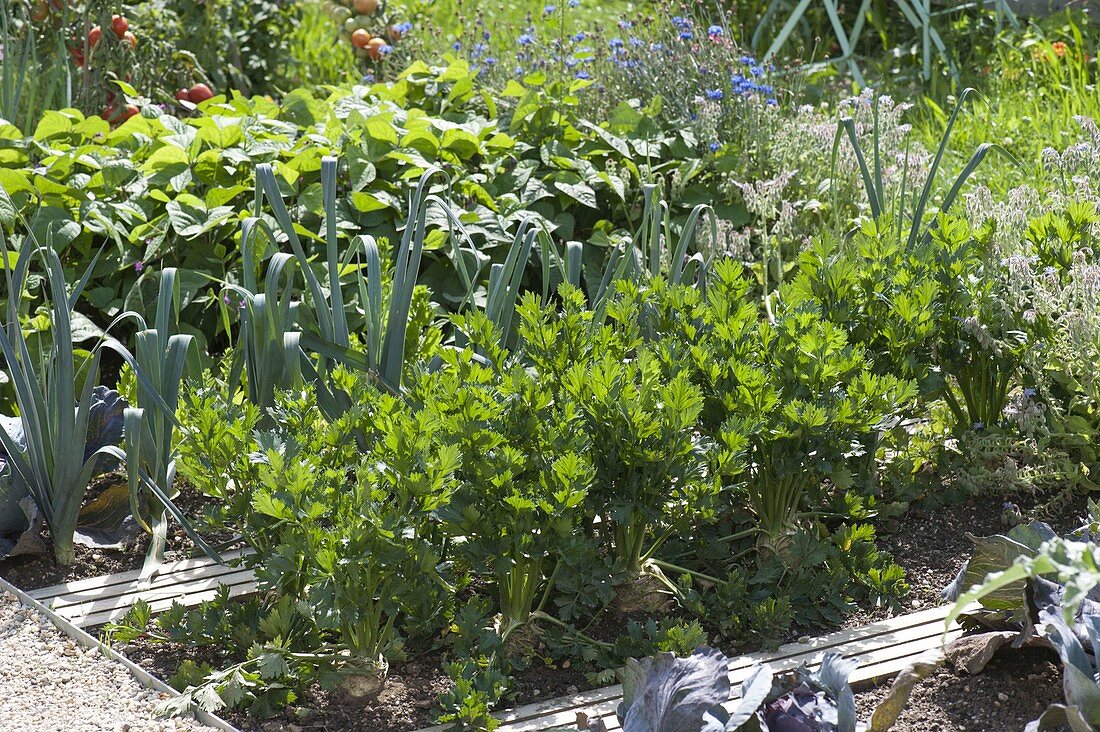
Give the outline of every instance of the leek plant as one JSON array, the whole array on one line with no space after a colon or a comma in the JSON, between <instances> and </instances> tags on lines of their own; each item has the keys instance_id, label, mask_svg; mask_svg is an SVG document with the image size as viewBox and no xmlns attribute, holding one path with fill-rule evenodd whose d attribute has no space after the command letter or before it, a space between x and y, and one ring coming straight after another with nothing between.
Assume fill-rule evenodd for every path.
<instances>
[{"instance_id":1,"label":"leek plant","mask_svg":"<svg viewBox=\"0 0 1100 732\"><path fill-rule=\"evenodd\" d=\"M837 156L842 137L846 136L852 147L871 211L872 218L877 221L890 212L896 225L898 238L905 241L907 251L913 250L922 234L926 243L931 237L931 233L924 223L933 188L956 121L968 98L977 91L967 87L959 96L936 150L931 166L919 192L910 192L907 188L907 175L903 178L902 185L891 212L883 182L883 162L880 152L878 124L878 97L874 98L876 124L872 127L872 162L869 166L857 134L855 121L849 116L839 122L833 144L831 177L835 180ZM940 213L948 213L965 184L990 153L996 151L1003 155L1016 166L1022 168L1018 160L1000 144L984 143L978 146L941 201ZM832 207L839 217L839 207L834 199ZM904 232L904 223L909 220L909 230ZM835 230L841 231L839 220Z\"/></svg>"},{"instance_id":2,"label":"leek plant","mask_svg":"<svg viewBox=\"0 0 1100 732\"><path fill-rule=\"evenodd\" d=\"M592 299L597 325L604 322L608 302L613 294L615 283L621 280L637 282L648 278L665 277L671 285L694 283L700 288L704 288L711 263L698 252L689 254L689 249L695 242L704 219L709 223L711 241L717 240L717 219L711 207L704 204L696 205L686 219L678 234L674 231L670 208L661 198L658 186L646 183L643 187L643 214L632 240L624 243L610 252L601 280Z\"/></svg>"},{"instance_id":3,"label":"leek plant","mask_svg":"<svg viewBox=\"0 0 1100 732\"><path fill-rule=\"evenodd\" d=\"M178 492L174 487L176 469L177 447L174 435L177 424L176 415L187 356L194 342L193 335L172 334L173 321L178 313L179 294L175 268L166 268L160 272L160 287L154 326L150 329L141 314L128 312L116 318L116 323L126 319L133 319L139 326L132 354L123 354L136 373L142 375L137 384L136 395L138 407L125 409L125 452L110 448L127 466L132 516L152 536L142 576L148 576L161 563L167 538L167 514L171 513L197 545L214 558L218 555L207 545L173 502ZM151 496L148 521L143 515L139 499L144 491Z\"/></svg>"},{"instance_id":4,"label":"leek plant","mask_svg":"<svg viewBox=\"0 0 1100 732\"><path fill-rule=\"evenodd\" d=\"M347 401L324 382L331 360L375 373L383 385L395 392L401 390L406 338L426 232L429 205L440 205L454 225L460 223L443 200L428 193L429 183L442 172L435 168L425 172L410 199L408 218L396 256L387 311L383 309L382 267L377 241L370 235L357 236L342 257L339 252L336 225L336 158L326 157L322 164L322 186L325 215L324 234L328 288L315 273L280 192L272 167L266 164L257 165L256 215L246 221L242 241L245 257L244 286L231 288L244 297L240 336L241 364L250 382L249 394L268 403L275 388L285 388L300 381L303 367L321 388L322 408L340 410ZM366 324L360 338L366 345L365 353L352 349L340 274L346 269L354 273ZM263 232L272 241L288 241L294 254L276 253L269 262L265 293L255 293L256 237ZM301 302L294 300L293 278L283 272L295 260L304 278L308 299ZM280 228L274 232L260 217L262 203L266 199ZM316 368L304 349L320 356ZM361 257L361 267L350 264L353 257Z\"/></svg>"},{"instance_id":5,"label":"leek plant","mask_svg":"<svg viewBox=\"0 0 1100 732\"><path fill-rule=\"evenodd\" d=\"M100 373L101 350L97 347L78 371L72 338L72 314L76 303L98 258L93 259L81 280L68 294L63 267L50 239L43 248L28 240L22 242L13 268L4 268L8 294L6 320L0 332L0 346L14 390L23 432L22 442L0 426L0 440L14 474L33 498L51 531L57 563L64 566L74 563L74 534L86 489L106 450L101 447L86 455L88 432L95 397L95 385ZM37 366L31 355L20 322L19 305L26 289L31 261L38 257L45 267L47 300L53 337L49 352ZM0 208L14 210L6 194L0 188ZM0 226L0 249L6 258L9 252L6 238Z\"/></svg>"}]
</instances>

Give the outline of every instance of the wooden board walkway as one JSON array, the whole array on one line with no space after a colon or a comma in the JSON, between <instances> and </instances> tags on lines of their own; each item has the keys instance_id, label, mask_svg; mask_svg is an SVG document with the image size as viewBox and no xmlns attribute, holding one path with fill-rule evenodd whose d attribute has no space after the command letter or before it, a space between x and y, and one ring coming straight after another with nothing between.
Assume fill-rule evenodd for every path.
<instances>
[{"instance_id":1,"label":"wooden board walkway","mask_svg":"<svg viewBox=\"0 0 1100 732\"><path fill-rule=\"evenodd\" d=\"M841 631L800 643L784 645L775 651L752 654L730 659L729 676L733 688L727 708L732 709L740 695L740 686L756 664L767 662L777 671L793 670L804 662L811 668L817 667L826 651L837 651L847 658L855 658L861 663L849 680L854 684L891 677L919 658L940 649L943 643L961 636L961 630L955 625L945 634L945 618L951 606L947 605L875 623L861 628ZM531 732L575 725L578 713L584 713L589 719L602 718L610 731L621 728L614 713L622 695L621 685L615 685L566 697L550 699L503 712L496 716L504 723L497 732ZM418 732L443 732L444 726L435 726Z\"/></svg>"},{"instance_id":2,"label":"wooden board walkway","mask_svg":"<svg viewBox=\"0 0 1100 732\"><path fill-rule=\"evenodd\" d=\"M164 564L150 580L140 581L140 569L52 586L27 593L76 626L82 628L94 627L121 618L139 598L148 602L154 613L165 612L175 601L190 607L213 598L221 585L227 585L231 598L256 592L255 576L251 570L228 565L245 554L241 551L223 553L224 565L205 557Z\"/></svg>"}]
</instances>

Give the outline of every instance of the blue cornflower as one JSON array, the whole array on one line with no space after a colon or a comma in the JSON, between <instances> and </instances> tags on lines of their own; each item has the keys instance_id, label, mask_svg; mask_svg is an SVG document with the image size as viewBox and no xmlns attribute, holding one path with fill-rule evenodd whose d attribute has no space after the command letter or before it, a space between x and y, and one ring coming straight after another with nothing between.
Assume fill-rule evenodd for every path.
<instances>
[{"instance_id":1,"label":"blue cornflower","mask_svg":"<svg viewBox=\"0 0 1100 732\"><path fill-rule=\"evenodd\" d=\"M534 36L529 33L524 33L519 36L517 41L520 45L525 46L530 45L534 40Z\"/></svg>"},{"instance_id":2,"label":"blue cornflower","mask_svg":"<svg viewBox=\"0 0 1100 732\"><path fill-rule=\"evenodd\" d=\"M778 106L778 100L775 98L767 98L766 102L768 106Z\"/></svg>"},{"instance_id":3,"label":"blue cornflower","mask_svg":"<svg viewBox=\"0 0 1100 732\"><path fill-rule=\"evenodd\" d=\"M685 29L691 27L691 22L688 18L681 16L675 16L670 20L673 26L678 29Z\"/></svg>"},{"instance_id":4,"label":"blue cornflower","mask_svg":"<svg viewBox=\"0 0 1100 732\"><path fill-rule=\"evenodd\" d=\"M491 36L491 35L490 31L486 30L485 29L482 33L482 38L486 41L490 40Z\"/></svg>"},{"instance_id":5,"label":"blue cornflower","mask_svg":"<svg viewBox=\"0 0 1100 732\"><path fill-rule=\"evenodd\" d=\"M485 44L480 42L475 44L471 52L471 56L473 59L477 59L488 50L488 46Z\"/></svg>"},{"instance_id":6,"label":"blue cornflower","mask_svg":"<svg viewBox=\"0 0 1100 732\"><path fill-rule=\"evenodd\" d=\"M650 43L650 51L660 51L664 50L664 44L659 42L655 43Z\"/></svg>"},{"instance_id":7,"label":"blue cornflower","mask_svg":"<svg viewBox=\"0 0 1100 732\"><path fill-rule=\"evenodd\" d=\"M715 152L720 149L720 145L717 141L713 141L709 143L708 148L711 152Z\"/></svg>"},{"instance_id":8,"label":"blue cornflower","mask_svg":"<svg viewBox=\"0 0 1100 732\"><path fill-rule=\"evenodd\" d=\"M398 24L393 27L401 34L405 34L409 32L414 28L413 23L407 21Z\"/></svg>"},{"instance_id":9,"label":"blue cornflower","mask_svg":"<svg viewBox=\"0 0 1100 732\"><path fill-rule=\"evenodd\" d=\"M608 44L609 48L615 50L622 49L624 46L624 42L619 38L614 38L609 40Z\"/></svg>"},{"instance_id":10,"label":"blue cornflower","mask_svg":"<svg viewBox=\"0 0 1100 732\"><path fill-rule=\"evenodd\" d=\"M569 56L565 61L566 67L571 69L575 67L578 62L575 56Z\"/></svg>"},{"instance_id":11,"label":"blue cornflower","mask_svg":"<svg viewBox=\"0 0 1100 732\"><path fill-rule=\"evenodd\" d=\"M587 80L591 78L591 74L587 71L581 70L576 73L576 79Z\"/></svg>"},{"instance_id":12,"label":"blue cornflower","mask_svg":"<svg viewBox=\"0 0 1100 732\"><path fill-rule=\"evenodd\" d=\"M524 70L522 66L521 65L517 65L514 69L514 74L517 76L522 76L524 72Z\"/></svg>"},{"instance_id":13,"label":"blue cornflower","mask_svg":"<svg viewBox=\"0 0 1100 732\"><path fill-rule=\"evenodd\" d=\"M679 34L679 38L682 40L692 40L694 37L692 30L682 30Z\"/></svg>"},{"instance_id":14,"label":"blue cornflower","mask_svg":"<svg viewBox=\"0 0 1100 732\"><path fill-rule=\"evenodd\" d=\"M751 66L749 70L751 75L756 77L760 77L764 75L765 69L761 66Z\"/></svg>"},{"instance_id":15,"label":"blue cornflower","mask_svg":"<svg viewBox=\"0 0 1100 732\"><path fill-rule=\"evenodd\" d=\"M461 48L461 42L456 40L452 45L453 50L458 52Z\"/></svg>"},{"instance_id":16,"label":"blue cornflower","mask_svg":"<svg viewBox=\"0 0 1100 732\"><path fill-rule=\"evenodd\" d=\"M384 44L379 49L379 53L384 56L390 54L394 51L394 47L388 44Z\"/></svg>"},{"instance_id":17,"label":"blue cornflower","mask_svg":"<svg viewBox=\"0 0 1100 732\"><path fill-rule=\"evenodd\" d=\"M579 7L580 3L580 0L568 0L568 7L573 8Z\"/></svg>"},{"instance_id":18,"label":"blue cornflower","mask_svg":"<svg viewBox=\"0 0 1100 732\"><path fill-rule=\"evenodd\" d=\"M587 37L586 33L582 31L578 31L572 38L573 42L583 42Z\"/></svg>"},{"instance_id":19,"label":"blue cornflower","mask_svg":"<svg viewBox=\"0 0 1100 732\"><path fill-rule=\"evenodd\" d=\"M636 36L629 37L629 42L631 46L636 48L644 46L644 41Z\"/></svg>"},{"instance_id":20,"label":"blue cornflower","mask_svg":"<svg viewBox=\"0 0 1100 732\"><path fill-rule=\"evenodd\" d=\"M497 59L494 57L486 57L482 62L487 66L491 66L497 64Z\"/></svg>"},{"instance_id":21,"label":"blue cornflower","mask_svg":"<svg viewBox=\"0 0 1100 732\"><path fill-rule=\"evenodd\" d=\"M724 35L724 30L722 26L716 25L710 25L707 31L707 35L712 38L720 37Z\"/></svg>"},{"instance_id":22,"label":"blue cornflower","mask_svg":"<svg viewBox=\"0 0 1100 732\"><path fill-rule=\"evenodd\" d=\"M555 13L557 9L555 5L546 5L543 10L543 15L549 15Z\"/></svg>"},{"instance_id":23,"label":"blue cornflower","mask_svg":"<svg viewBox=\"0 0 1100 732\"><path fill-rule=\"evenodd\" d=\"M719 89L710 89L705 91L705 95L708 100L716 101L721 100L724 96L723 91Z\"/></svg>"},{"instance_id":24,"label":"blue cornflower","mask_svg":"<svg viewBox=\"0 0 1100 732\"><path fill-rule=\"evenodd\" d=\"M633 28L633 22L629 20L623 19L618 22L618 27L623 30L625 30Z\"/></svg>"},{"instance_id":25,"label":"blue cornflower","mask_svg":"<svg viewBox=\"0 0 1100 732\"><path fill-rule=\"evenodd\" d=\"M1023 396L1026 398L1033 398L1036 394L1036 390L1033 388L1025 388L1023 391Z\"/></svg>"},{"instance_id":26,"label":"blue cornflower","mask_svg":"<svg viewBox=\"0 0 1100 732\"><path fill-rule=\"evenodd\" d=\"M755 65L755 60L752 56L743 55L739 58L739 62L744 65L750 66Z\"/></svg>"}]
</instances>

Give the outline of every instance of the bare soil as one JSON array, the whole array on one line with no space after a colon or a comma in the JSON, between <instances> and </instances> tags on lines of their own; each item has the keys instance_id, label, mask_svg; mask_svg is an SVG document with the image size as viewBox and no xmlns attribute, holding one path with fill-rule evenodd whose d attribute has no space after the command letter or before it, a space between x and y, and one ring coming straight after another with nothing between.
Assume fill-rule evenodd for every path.
<instances>
[{"instance_id":1,"label":"bare soil","mask_svg":"<svg viewBox=\"0 0 1100 732\"><path fill-rule=\"evenodd\" d=\"M1061 673L1056 654L1047 649L1025 648L1021 649L1001 649L980 675L968 676L946 667L939 669L916 687L892 732L1021 732L1028 722L1038 717L1048 705L1062 701ZM857 693L857 709L861 720L868 720L876 704L882 700L890 686L889 682L880 686Z\"/></svg>"},{"instance_id":2,"label":"bare soil","mask_svg":"<svg viewBox=\"0 0 1100 732\"><path fill-rule=\"evenodd\" d=\"M33 590L79 580L137 569L143 565L149 542L148 535L142 532L124 550L106 549L95 549L79 545L75 546L75 562L68 566L59 566L53 557L50 531L46 528L43 532L43 541L48 550L44 555L22 556L0 560L0 576L24 590ZM198 553L194 543L178 523L170 519L164 561L176 561ZM213 501L184 484L175 503L187 517L198 518ZM89 488L89 496L93 497L104 487L126 479L116 473L99 477ZM202 535L205 540L214 542L230 538L229 535Z\"/></svg>"}]
</instances>

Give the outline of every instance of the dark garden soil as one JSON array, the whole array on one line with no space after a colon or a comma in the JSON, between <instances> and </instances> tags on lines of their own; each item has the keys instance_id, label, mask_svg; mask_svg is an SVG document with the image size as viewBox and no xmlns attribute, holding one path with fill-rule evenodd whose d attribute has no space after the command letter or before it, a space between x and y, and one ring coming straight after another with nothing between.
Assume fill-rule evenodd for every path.
<instances>
[{"instance_id":1,"label":"dark garden soil","mask_svg":"<svg viewBox=\"0 0 1100 732\"><path fill-rule=\"evenodd\" d=\"M0 576L23 590L31 590L74 581L141 568L148 548L148 535L141 531L124 550L93 548L75 545L75 563L66 567L59 566L54 559L49 529L44 529L42 536L45 553L38 555L26 555L0 560ZM197 553L195 545L178 523L170 519L164 561L177 561ZM186 517L199 517L205 508L213 504L212 500L183 485L180 496L174 501ZM88 495L93 498L109 486L125 481L125 477L118 474L110 474L98 477L89 488ZM229 536L204 535L205 540L216 542Z\"/></svg>"},{"instance_id":2,"label":"dark garden soil","mask_svg":"<svg viewBox=\"0 0 1100 732\"><path fill-rule=\"evenodd\" d=\"M1028 722L1038 717L1048 705L1062 701L1061 673L1056 654L1048 649L1026 648L1001 650L978 676L957 673L949 668L940 668L916 687L892 732L1020 732ZM866 721L876 705L886 694L891 682L879 686L856 694L859 719Z\"/></svg>"},{"instance_id":3,"label":"dark garden soil","mask_svg":"<svg viewBox=\"0 0 1100 732\"><path fill-rule=\"evenodd\" d=\"M904 568L910 589L900 608L861 608L846 620L845 627L856 627L904 613L927 609L944 604L941 590L954 580L959 570L972 553L973 545L966 535L984 536L1009 531L1013 524L1005 521L1002 497L986 495L970 499L960 504L928 510L914 507L898 518L884 522L877 527L878 546ZM1069 501L1063 514L1046 519L1058 533L1071 531L1084 523L1086 514L1086 496L1078 496ZM1025 520L1030 518L1036 506L1048 501L1050 497L1036 496L1029 502L1013 496Z\"/></svg>"}]
</instances>

